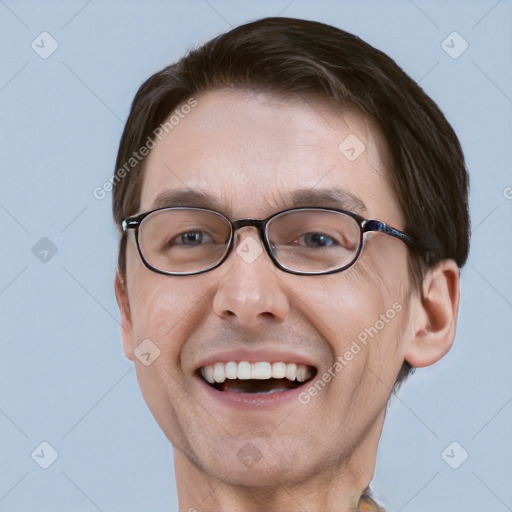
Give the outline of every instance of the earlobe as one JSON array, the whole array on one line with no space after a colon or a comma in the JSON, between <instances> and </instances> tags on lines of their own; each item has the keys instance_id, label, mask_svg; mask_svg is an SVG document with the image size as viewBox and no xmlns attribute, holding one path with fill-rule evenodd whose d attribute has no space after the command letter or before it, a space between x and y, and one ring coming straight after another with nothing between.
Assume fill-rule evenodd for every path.
<instances>
[{"instance_id":1,"label":"earlobe","mask_svg":"<svg viewBox=\"0 0 512 512\"><path fill-rule=\"evenodd\" d=\"M412 367L424 367L433 364L442 358L451 349L455 337L460 295L460 271L455 261L448 259L440 262L427 273L423 282L423 294L416 299L418 303L414 313L416 317L411 319L414 329L413 338L406 348L405 359Z\"/></svg>"},{"instance_id":2,"label":"earlobe","mask_svg":"<svg viewBox=\"0 0 512 512\"><path fill-rule=\"evenodd\" d=\"M119 273L117 273L115 279L115 293L117 302L120 312L122 337L124 354L129 360L133 361L133 333L130 308L126 283L125 281Z\"/></svg>"}]
</instances>

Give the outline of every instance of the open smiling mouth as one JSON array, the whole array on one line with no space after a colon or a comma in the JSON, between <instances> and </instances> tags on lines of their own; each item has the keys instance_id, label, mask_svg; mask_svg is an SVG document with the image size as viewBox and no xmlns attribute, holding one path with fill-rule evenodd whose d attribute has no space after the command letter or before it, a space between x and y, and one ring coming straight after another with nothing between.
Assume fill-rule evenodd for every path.
<instances>
[{"instance_id":1,"label":"open smiling mouth","mask_svg":"<svg viewBox=\"0 0 512 512\"><path fill-rule=\"evenodd\" d=\"M210 386L220 391L228 391L236 393L257 394L269 394L288 391L300 387L313 379L317 371L314 367L302 364L279 362L250 362L244 361L238 362L230 361L228 362L220 362L202 367L198 371L199 376Z\"/></svg>"}]
</instances>

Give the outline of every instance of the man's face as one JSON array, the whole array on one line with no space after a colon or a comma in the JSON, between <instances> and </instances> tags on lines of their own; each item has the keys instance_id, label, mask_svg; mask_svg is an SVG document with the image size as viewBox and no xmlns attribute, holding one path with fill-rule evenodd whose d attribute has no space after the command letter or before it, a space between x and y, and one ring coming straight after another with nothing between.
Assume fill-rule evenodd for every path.
<instances>
[{"instance_id":1,"label":"man's face","mask_svg":"<svg viewBox=\"0 0 512 512\"><path fill-rule=\"evenodd\" d=\"M264 251L254 261L235 249L220 267L199 275L165 277L143 266L131 231L127 248L127 283L129 314L125 316L124 344L127 355L134 359L142 393L162 429L175 447L205 473L233 483L265 485L272 481L295 483L343 468L358 476L362 461L372 468L384 416L386 404L412 334L406 245L381 233L366 233L364 251L355 265L343 272L318 276L291 275L276 268ZM233 219L262 218L295 205L289 201L298 190L307 199L299 206L320 206L354 210L367 218L376 218L402 230L405 222L387 179L385 146L375 126L353 111L338 113L328 106L298 98L294 102L237 90L221 90L198 95L197 106L154 147L146 161L140 213L154 209L156 197L166 192L198 191L211 196L213 203L181 202L177 205L210 207ZM239 393L214 389L200 376L204 365L230 361L307 364L315 373L314 379L298 388L275 393ZM160 356L148 367L132 355L135 348L147 338L159 348ZM235 247L258 252L253 242L262 245L254 227L239 229ZM318 191L344 191L338 201L319 202ZM350 468L353 459L360 467Z\"/></svg>"}]
</instances>

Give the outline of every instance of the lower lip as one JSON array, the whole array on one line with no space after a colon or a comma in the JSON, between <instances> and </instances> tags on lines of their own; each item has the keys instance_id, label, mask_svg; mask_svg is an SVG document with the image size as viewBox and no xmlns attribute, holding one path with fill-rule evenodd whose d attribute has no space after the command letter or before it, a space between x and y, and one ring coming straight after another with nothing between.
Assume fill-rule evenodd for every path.
<instances>
[{"instance_id":1,"label":"lower lip","mask_svg":"<svg viewBox=\"0 0 512 512\"><path fill-rule=\"evenodd\" d=\"M197 376L197 379L211 398L225 406L241 409L250 410L259 409L272 409L294 401L301 405L298 396L307 388L307 384L286 391L282 391L264 394L238 393L230 391L221 391L214 388Z\"/></svg>"}]
</instances>

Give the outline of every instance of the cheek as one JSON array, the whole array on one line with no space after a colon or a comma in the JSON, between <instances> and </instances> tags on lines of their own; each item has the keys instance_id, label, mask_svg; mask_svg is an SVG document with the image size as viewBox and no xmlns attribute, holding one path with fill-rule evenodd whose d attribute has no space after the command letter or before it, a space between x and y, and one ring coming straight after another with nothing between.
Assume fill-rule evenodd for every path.
<instances>
[{"instance_id":1,"label":"cheek","mask_svg":"<svg viewBox=\"0 0 512 512\"><path fill-rule=\"evenodd\" d=\"M388 262L381 258L377 261L362 257L354 266L344 272L328 276L321 282L312 283L307 292L307 300L311 312L309 316L316 329L327 339L336 355L341 355L350 350L357 353L357 359L372 359L379 360L390 357L396 357L405 323L407 270L407 259L394 258L395 263L386 275L384 267ZM363 358L358 355L365 353Z\"/></svg>"},{"instance_id":2,"label":"cheek","mask_svg":"<svg viewBox=\"0 0 512 512\"><path fill-rule=\"evenodd\" d=\"M140 259L133 239L127 248L127 264L128 290L132 323L135 343L147 338L158 344L164 337L172 335L178 318L184 315L184 311L188 307L187 296L176 292L180 287L179 282L176 282L176 278L159 274L147 269Z\"/></svg>"},{"instance_id":3,"label":"cheek","mask_svg":"<svg viewBox=\"0 0 512 512\"><path fill-rule=\"evenodd\" d=\"M213 288L209 280L196 276L184 277L160 275L148 270L144 267L135 267L132 276L130 297L134 342L137 346L142 340L149 339L155 343L161 352L162 359L158 362L165 365L167 371L176 370L180 363L180 355L186 341L211 312L211 292Z\"/></svg>"},{"instance_id":4,"label":"cheek","mask_svg":"<svg viewBox=\"0 0 512 512\"><path fill-rule=\"evenodd\" d=\"M127 276L128 290L133 336L134 348L145 339L149 339L160 348L161 335L167 322L169 322L168 312L172 310L169 293L162 293L162 282L166 276L159 276L145 267L136 253L130 250L127 256Z\"/></svg>"},{"instance_id":5,"label":"cheek","mask_svg":"<svg viewBox=\"0 0 512 512\"><path fill-rule=\"evenodd\" d=\"M156 276L156 278L146 276L145 280L134 280L134 297L132 309L132 317L134 334L139 340L148 338L158 345L162 351L167 351L174 347L180 347L180 340L186 333L187 317L193 314L194 306L198 307L196 297L192 293L185 294L170 283L166 283L167 276Z\"/></svg>"},{"instance_id":6,"label":"cheek","mask_svg":"<svg viewBox=\"0 0 512 512\"><path fill-rule=\"evenodd\" d=\"M337 350L341 350L344 344L366 327L369 320L379 313L385 301L382 291L362 268L359 261L357 265L342 273L328 276L318 285L310 287L308 293L308 301L318 322L326 336L333 344Z\"/></svg>"}]
</instances>

